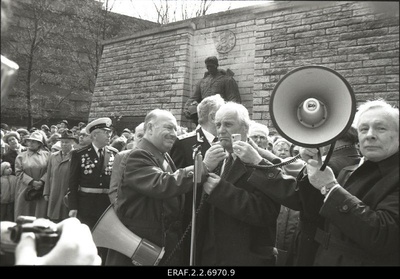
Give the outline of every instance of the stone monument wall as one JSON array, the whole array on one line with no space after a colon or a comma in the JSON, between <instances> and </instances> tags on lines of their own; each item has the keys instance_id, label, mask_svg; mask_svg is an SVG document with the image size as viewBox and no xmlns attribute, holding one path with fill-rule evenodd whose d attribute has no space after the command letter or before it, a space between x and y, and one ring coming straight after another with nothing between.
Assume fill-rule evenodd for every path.
<instances>
[{"instance_id":1,"label":"stone monument wall","mask_svg":"<svg viewBox=\"0 0 400 279\"><path fill-rule=\"evenodd\" d=\"M131 129L144 120L146 113L155 108L164 108L172 111L180 125L194 129L193 125L184 118L183 105L192 92L196 83L201 79L206 71L204 61L206 57L214 55L219 59L219 68L232 71L239 87L243 103L248 109L253 119L268 125L273 130L269 109L269 100L276 83L288 72L298 67L308 65L319 65L329 67L344 76L352 86L358 103L370 99L382 97L398 106L399 100L399 27L398 2L333 2L329 1L309 2L279 2L238 9L179 22L109 41L104 42L104 50L94 94L89 119L108 116L113 118L118 131L126 127Z\"/></svg>"}]
</instances>

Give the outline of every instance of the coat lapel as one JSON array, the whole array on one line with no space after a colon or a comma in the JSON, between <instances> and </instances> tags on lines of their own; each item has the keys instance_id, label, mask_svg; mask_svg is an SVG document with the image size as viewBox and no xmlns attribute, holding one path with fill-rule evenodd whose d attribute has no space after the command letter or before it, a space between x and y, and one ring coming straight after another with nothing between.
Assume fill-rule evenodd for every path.
<instances>
[{"instance_id":1,"label":"coat lapel","mask_svg":"<svg viewBox=\"0 0 400 279\"><path fill-rule=\"evenodd\" d=\"M235 184L246 172L247 174L247 169L243 163L239 158L236 158L228 175L226 178L227 181L233 183L231 184Z\"/></svg>"},{"instance_id":2,"label":"coat lapel","mask_svg":"<svg viewBox=\"0 0 400 279\"><path fill-rule=\"evenodd\" d=\"M172 173L172 169L169 168L169 164L168 163L165 159L161 152L149 141L146 139L144 138L139 142L138 147L139 148L143 149L151 153L154 159L154 160L163 171Z\"/></svg>"}]
</instances>

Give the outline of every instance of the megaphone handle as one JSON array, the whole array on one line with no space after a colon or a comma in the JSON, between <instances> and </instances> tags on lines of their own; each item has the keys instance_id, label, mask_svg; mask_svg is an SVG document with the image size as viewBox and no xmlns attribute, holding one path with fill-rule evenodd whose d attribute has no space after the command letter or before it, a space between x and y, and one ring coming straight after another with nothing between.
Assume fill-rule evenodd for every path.
<instances>
[{"instance_id":1,"label":"megaphone handle","mask_svg":"<svg viewBox=\"0 0 400 279\"><path fill-rule=\"evenodd\" d=\"M324 171L330 159L330 157L331 157L334 150L335 144L335 143L334 141L331 145L329 150L326 156L323 164L320 169L322 171ZM320 156L320 151L319 154ZM320 161L320 158L319 159Z\"/></svg>"},{"instance_id":2,"label":"megaphone handle","mask_svg":"<svg viewBox=\"0 0 400 279\"><path fill-rule=\"evenodd\" d=\"M317 153L318 157L317 160L318 158L318 165L322 165L322 153L320 148L316 148L318 149L318 155Z\"/></svg>"}]
</instances>

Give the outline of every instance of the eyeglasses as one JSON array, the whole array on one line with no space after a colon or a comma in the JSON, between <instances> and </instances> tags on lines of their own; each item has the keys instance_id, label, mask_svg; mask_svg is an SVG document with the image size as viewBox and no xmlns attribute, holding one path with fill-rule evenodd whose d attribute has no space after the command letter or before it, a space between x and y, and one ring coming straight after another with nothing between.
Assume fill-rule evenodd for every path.
<instances>
[{"instance_id":1,"label":"eyeglasses","mask_svg":"<svg viewBox=\"0 0 400 279\"><path fill-rule=\"evenodd\" d=\"M259 140L257 139L262 140L267 140L267 137L263 136L249 136L254 140Z\"/></svg>"}]
</instances>

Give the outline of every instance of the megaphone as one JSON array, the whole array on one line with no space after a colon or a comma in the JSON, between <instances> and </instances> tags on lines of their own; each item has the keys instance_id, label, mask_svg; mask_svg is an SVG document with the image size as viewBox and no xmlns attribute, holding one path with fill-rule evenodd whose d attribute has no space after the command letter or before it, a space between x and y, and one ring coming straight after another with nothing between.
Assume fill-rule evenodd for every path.
<instances>
[{"instance_id":1,"label":"megaphone","mask_svg":"<svg viewBox=\"0 0 400 279\"><path fill-rule=\"evenodd\" d=\"M122 224L115 212L113 205L112 203L105 211L92 229L92 237L97 247L103 247L112 249L130 258L134 265L143 266L158 265L165 252L165 247L161 248L147 240L138 236L132 232Z\"/></svg>"},{"instance_id":2,"label":"megaphone","mask_svg":"<svg viewBox=\"0 0 400 279\"><path fill-rule=\"evenodd\" d=\"M321 170L325 168L333 151L336 140L346 133L352 124L356 113L356 100L352 87L346 79L334 70L323 66L316 66L312 65L297 68L286 74L277 84L274 88L271 96L269 106L271 119L279 134L293 144L303 147L317 148L332 144Z\"/></svg>"},{"instance_id":3,"label":"megaphone","mask_svg":"<svg viewBox=\"0 0 400 279\"><path fill-rule=\"evenodd\" d=\"M272 122L277 130L284 138L298 146L315 148L324 146L333 143L349 129L353 122L356 110L356 100L351 86L345 78L335 71L326 67L320 66L304 66L292 70L281 79L279 81L273 90L270 100L269 108Z\"/></svg>"}]
</instances>

